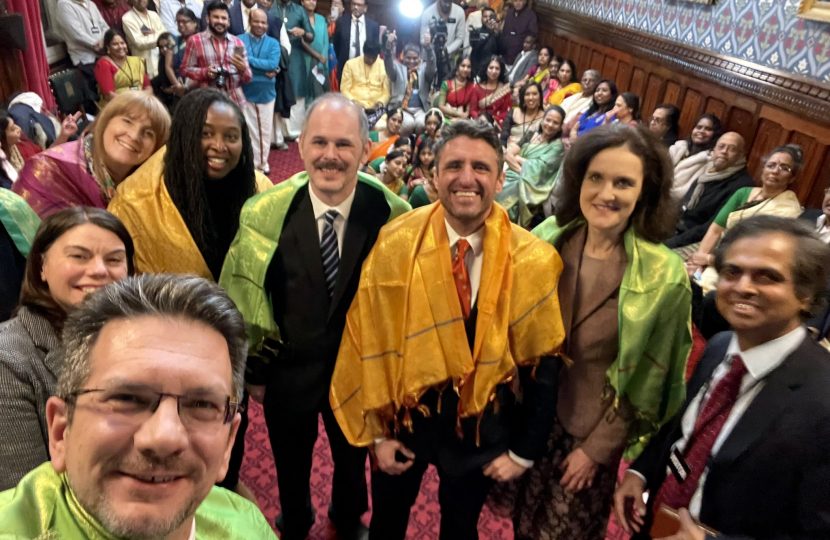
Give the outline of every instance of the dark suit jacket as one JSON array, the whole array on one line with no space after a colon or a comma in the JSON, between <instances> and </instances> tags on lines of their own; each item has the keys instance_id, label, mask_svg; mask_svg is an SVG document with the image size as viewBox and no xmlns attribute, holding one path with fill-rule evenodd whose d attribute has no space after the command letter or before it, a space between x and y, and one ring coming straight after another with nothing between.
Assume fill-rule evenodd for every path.
<instances>
[{"instance_id":1,"label":"dark suit jacket","mask_svg":"<svg viewBox=\"0 0 830 540\"><path fill-rule=\"evenodd\" d=\"M405 428L400 429L398 439L420 459L438 464L444 472L460 476L482 467L506 451L511 450L519 457L535 461L545 453L556 409L561 358L544 356L534 373L533 367L519 367L519 376L523 397L522 403L518 403L510 383L499 385L496 389L496 402L487 408L478 426L478 418L463 419L461 425L463 436L459 438L456 430L458 397L451 385L440 394L440 413L438 409L439 391L432 389L426 392L421 401L430 411L428 418L416 409L411 409L412 433ZM473 350L475 339L475 329L478 311L475 305L465 324L469 347Z\"/></svg>"},{"instance_id":2,"label":"dark suit jacket","mask_svg":"<svg viewBox=\"0 0 830 540\"><path fill-rule=\"evenodd\" d=\"M266 279L266 288L272 299L275 320L286 348L271 364L270 372L267 376L269 399L278 408L290 407L293 412L317 411L328 405L328 393L348 310L356 293L362 264L376 241L378 232L388 219L390 210L382 192L358 181L344 236L337 282L333 297L329 299L325 282L318 229L307 187L299 190L288 210L278 247L269 267Z\"/></svg>"},{"instance_id":3,"label":"dark suit jacket","mask_svg":"<svg viewBox=\"0 0 830 540\"><path fill-rule=\"evenodd\" d=\"M765 385L735 426L715 457L709 460L709 470L703 492L700 521L722 534L718 538L739 540L809 540L830 538L830 389L830 354L808 337L765 381ZM647 486L654 495L664 479L671 446L682 436L680 424L689 403L698 393L724 358L732 333L726 332L712 337L689 383L686 404L674 419L665 425L631 467L647 477Z\"/></svg>"},{"instance_id":4,"label":"dark suit jacket","mask_svg":"<svg viewBox=\"0 0 830 540\"><path fill-rule=\"evenodd\" d=\"M336 23L334 32L331 38L331 43L333 46L336 54L338 65L338 82L342 76L343 67L349 59L349 55L353 45L351 38L351 26L352 18L351 13L346 13L340 17ZM379 40L379 24L364 15L365 27L361 30L366 32L366 40L370 39Z\"/></svg>"},{"instance_id":5,"label":"dark suit jacket","mask_svg":"<svg viewBox=\"0 0 830 540\"><path fill-rule=\"evenodd\" d=\"M676 235L665 242L666 247L675 248L685 246L702 240L721 208L738 189L745 187L754 187L754 181L745 167L728 178L721 181L707 184L698 203L693 209L689 209L682 212ZM697 185L697 181L692 184L683 200L684 207L688 204Z\"/></svg>"}]
</instances>

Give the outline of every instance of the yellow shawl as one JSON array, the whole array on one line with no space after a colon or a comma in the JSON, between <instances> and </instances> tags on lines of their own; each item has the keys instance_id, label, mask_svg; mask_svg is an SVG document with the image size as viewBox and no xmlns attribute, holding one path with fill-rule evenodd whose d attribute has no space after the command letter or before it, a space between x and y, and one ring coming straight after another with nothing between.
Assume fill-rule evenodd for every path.
<instances>
[{"instance_id":1,"label":"yellow shawl","mask_svg":"<svg viewBox=\"0 0 830 540\"><path fill-rule=\"evenodd\" d=\"M350 444L363 447L388 433L388 424L396 419L398 411L415 408L426 390L452 383L460 396L458 418L481 416L494 397L496 386L511 379L519 365L535 365L541 356L557 354L564 338L557 288L563 266L555 248L511 223L505 210L496 203L484 226L484 258L477 302L478 310L474 348L471 355L452 271L450 249L442 205L430 205L405 214L382 229L373 250L364 263L358 290L350 310L332 380L330 400L333 411Z\"/></svg>"},{"instance_id":2,"label":"yellow shawl","mask_svg":"<svg viewBox=\"0 0 830 540\"><path fill-rule=\"evenodd\" d=\"M135 268L137 273L163 273L194 274L212 281L213 277L203 257L178 210L170 196L163 181L164 159L166 147L162 147L132 175L118 186L117 193L107 208L122 221L132 237L135 248ZM268 178L257 171L257 193L274 186Z\"/></svg>"},{"instance_id":3,"label":"yellow shawl","mask_svg":"<svg viewBox=\"0 0 830 540\"><path fill-rule=\"evenodd\" d=\"M565 99L575 94L582 92L582 87L579 82L575 82L563 87L561 87L550 95L549 100L549 105L561 105Z\"/></svg>"}]
</instances>

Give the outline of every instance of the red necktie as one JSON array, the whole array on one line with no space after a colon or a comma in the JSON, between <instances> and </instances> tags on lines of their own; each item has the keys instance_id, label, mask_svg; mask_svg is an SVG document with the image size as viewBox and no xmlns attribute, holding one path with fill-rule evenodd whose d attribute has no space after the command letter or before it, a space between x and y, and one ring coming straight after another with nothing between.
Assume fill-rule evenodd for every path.
<instances>
[{"instance_id":1,"label":"red necktie","mask_svg":"<svg viewBox=\"0 0 830 540\"><path fill-rule=\"evenodd\" d=\"M452 267L454 279L462 309L464 320L469 317L471 310L471 289L470 280L465 262L465 256L467 252L471 247L467 240L461 238L457 243L457 252L452 262Z\"/></svg>"},{"instance_id":2,"label":"red necktie","mask_svg":"<svg viewBox=\"0 0 830 540\"><path fill-rule=\"evenodd\" d=\"M697 488L699 480L705 468L714 445L740 393L741 382L748 370L740 356L734 355L728 373L721 379L712 391L708 399L699 411L693 432L691 444L687 446L684 456L690 471L683 482L679 483L674 474L668 474L654 500L654 508L658 509L661 503L675 509L688 507Z\"/></svg>"}]
</instances>

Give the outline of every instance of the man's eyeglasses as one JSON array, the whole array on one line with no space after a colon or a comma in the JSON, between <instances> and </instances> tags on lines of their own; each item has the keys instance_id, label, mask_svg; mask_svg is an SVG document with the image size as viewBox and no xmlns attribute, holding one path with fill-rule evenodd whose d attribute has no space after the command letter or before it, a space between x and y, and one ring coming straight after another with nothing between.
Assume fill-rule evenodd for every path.
<instances>
[{"instance_id":1,"label":"man's eyeglasses","mask_svg":"<svg viewBox=\"0 0 830 540\"><path fill-rule=\"evenodd\" d=\"M665 124L665 119L658 117L652 116L649 121L651 123L660 125Z\"/></svg>"},{"instance_id":2,"label":"man's eyeglasses","mask_svg":"<svg viewBox=\"0 0 830 540\"><path fill-rule=\"evenodd\" d=\"M178 414L185 428L197 430L214 428L232 421L236 413L242 411L242 406L227 395L208 393L190 396L158 392L148 388L136 387L127 388L99 389L83 389L69 394L64 400L74 406L80 396L89 395L92 399L92 405L103 413L137 425L149 420L158 408L163 398L170 397L177 399Z\"/></svg>"},{"instance_id":3,"label":"man's eyeglasses","mask_svg":"<svg viewBox=\"0 0 830 540\"><path fill-rule=\"evenodd\" d=\"M764 166L766 170L771 171L779 170L787 173L791 173L793 169L790 165L786 164L780 164L773 162L767 162Z\"/></svg>"}]
</instances>

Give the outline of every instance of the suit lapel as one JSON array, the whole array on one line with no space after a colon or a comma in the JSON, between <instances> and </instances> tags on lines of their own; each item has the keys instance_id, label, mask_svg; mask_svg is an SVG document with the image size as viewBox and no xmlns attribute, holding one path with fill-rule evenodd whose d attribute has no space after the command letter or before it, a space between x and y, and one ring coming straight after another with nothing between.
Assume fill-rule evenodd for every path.
<instances>
[{"instance_id":1,"label":"suit lapel","mask_svg":"<svg viewBox=\"0 0 830 540\"><path fill-rule=\"evenodd\" d=\"M720 464L731 462L735 460L758 440L763 437L768 428L791 402L790 395L800 389L809 373L800 366L802 359L811 354L809 350L811 337L806 337L800 346L777 368L768 377L764 386L741 417L723 444L714 460Z\"/></svg>"},{"instance_id":2,"label":"suit lapel","mask_svg":"<svg viewBox=\"0 0 830 540\"><path fill-rule=\"evenodd\" d=\"M362 183L358 182L355 188L355 196L349 214L349 219L346 225L337 279L328 316L330 318L342 300L347 287L355 271L359 272L362 265L362 254L368 254L366 243L370 238L370 232L379 230L387 220L389 215L389 210L382 192Z\"/></svg>"},{"instance_id":3,"label":"suit lapel","mask_svg":"<svg viewBox=\"0 0 830 540\"><path fill-rule=\"evenodd\" d=\"M291 226L299 255L303 262L312 284L319 284L325 289L325 276L323 270L319 234L308 190L304 189L296 211L291 218Z\"/></svg>"}]
</instances>

